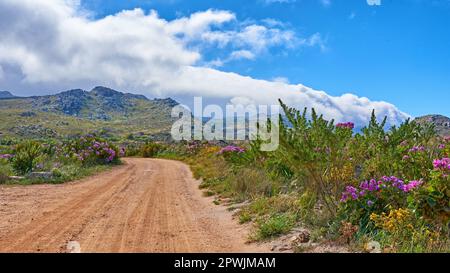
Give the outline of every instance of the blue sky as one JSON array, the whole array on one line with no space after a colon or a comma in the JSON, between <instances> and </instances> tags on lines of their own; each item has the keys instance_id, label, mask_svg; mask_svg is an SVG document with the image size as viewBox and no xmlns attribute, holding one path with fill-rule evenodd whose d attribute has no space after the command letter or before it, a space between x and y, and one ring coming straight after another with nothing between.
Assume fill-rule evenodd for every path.
<instances>
[{"instance_id":1,"label":"blue sky","mask_svg":"<svg viewBox=\"0 0 450 273\"><path fill-rule=\"evenodd\" d=\"M282 1L270 3L264 0L230 1L171 0L129 1L85 0L81 3L87 8L95 11L95 16L100 17L123 10L138 7L148 10L155 9L161 17L169 20L212 8L233 11L240 21L274 19L301 35L311 35L319 32L324 40L324 50L318 47L296 49L274 48L253 60L239 60L224 64L220 69L224 71L230 71L260 79L287 78L290 83L301 83L319 90L325 90L332 95L339 95L348 91L375 100L383 100L388 101L414 116L432 113L450 114L450 0L383 0L379 6L369 6L365 0L333 0L327 1L313 0ZM214 50L206 56L212 59L221 54Z\"/></svg>"}]
</instances>

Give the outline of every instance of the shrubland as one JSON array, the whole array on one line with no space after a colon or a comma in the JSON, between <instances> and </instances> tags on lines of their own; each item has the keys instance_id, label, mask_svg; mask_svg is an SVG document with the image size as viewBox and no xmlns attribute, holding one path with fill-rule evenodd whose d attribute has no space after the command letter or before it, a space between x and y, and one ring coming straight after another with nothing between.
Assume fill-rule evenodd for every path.
<instances>
[{"instance_id":1,"label":"shrubland","mask_svg":"<svg viewBox=\"0 0 450 273\"><path fill-rule=\"evenodd\" d=\"M292 109L281 103L285 114L280 120L280 147L274 152L262 152L259 148L262 142L257 140L246 143L235 143L230 145L197 141L168 146L156 157L167 157L182 160L190 164L195 177L202 180L201 188L217 195L217 200L231 200L235 202L249 202L237 214L241 223L253 222L255 229L251 239L266 240L287 233L295 227L301 226L310 229L314 240L329 240L344 243L361 251L368 242L378 241L384 251L401 252L449 252L449 240L450 191L449 187L450 163L450 138L437 137L432 126L419 125L409 120L398 126L386 129L386 120L378 121L374 113L369 124L357 133L354 128L354 124L350 122L336 124L326 120L312 109L311 112Z\"/></svg>"},{"instance_id":2,"label":"shrubland","mask_svg":"<svg viewBox=\"0 0 450 273\"><path fill-rule=\"evenodd\" d=\"M79 178L99 172L108 169L110 166L121 163L119 157L124 155L124 150L118 148L114 145L103 139L92 135L86 135L62 141L49 139L45 140L36 140L2 139L0 147L0 183L7 184L61 183Z\"/></svg>"},{"instance_id":3,"label":"shrubland","mask_svg":"<svg viewBox=\"0 0 450 273\"><path fill-rule=\"evenodd\" d=\"M312 241L332 241L347 245L360 252L367 243L377 241L385 252L449 252L450 181L450 138L436 135L434 128L408 120L398 126L386 128L386 119L378 121L374 113L366 127L356 131L352 122L336 123L326 120L312 109L300 111L288 107L281 102L285 114L279 119L280 141L279 148L272 152L261 152L261 140L231 143L198 141L173 143L138 140L131 138L108 140L92 135L77 137L65 141L53 140L37 141L0 138L0 183L32 183L49 182L60 183L99 171L120 162L119 157L124 156L153 157L180 160L190 165L195 178L202 180L200 188L205 189L207 195L215 195L216 203L245 204L235 211L240 223L252 223L254 230L250 240L269 240L287 233L298 227L310 229ZM15 182L9 178L15 175L23 176L38 171L52 172L52 181L26 180Z\"/></svg>"}]
</instances>

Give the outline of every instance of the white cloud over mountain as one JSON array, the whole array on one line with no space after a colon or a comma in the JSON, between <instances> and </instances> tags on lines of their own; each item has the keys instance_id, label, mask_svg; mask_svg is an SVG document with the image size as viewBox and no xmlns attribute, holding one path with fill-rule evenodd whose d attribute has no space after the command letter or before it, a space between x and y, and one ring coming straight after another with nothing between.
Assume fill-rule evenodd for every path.
<instances>
[{"instance_id":1,"label":"white cloud over mountain","mask_svg":"<svg viewBox=\"0 0 450 273\"><path fill-rule=\"evenodd\" d=\"M368 120L373 108L380 115L387 115L392 125L408 117L392 104L372 101L349 94L334 96L300 85L290 84L286 81L267 81L221 71L201 64L207 63L202 53L204 47L213 46L219 50L224 47L231 47L232 51L225 61L236 59L253 59L273 46L298 47L325 46L319 33L303 38L297 36L293 31L275 26L256 24L238 24L232 29L221 29L223 25L237 20L235 15L229 11L209 10L170 21L160 18L155 11L147 13L139 9L125 11L99 19L92 18L87 11L81 10L78 1L50 0L0 0L0 88L15 86L29 87L46 86L54 91L64 87L86 87L99 84L147 94L149 96L190 96L197 95L227 101L239 97L256 103L273 104L280 98L292 106L303 107L314 107L327 117L364 123Z\"/></svg>"}]
</instances>

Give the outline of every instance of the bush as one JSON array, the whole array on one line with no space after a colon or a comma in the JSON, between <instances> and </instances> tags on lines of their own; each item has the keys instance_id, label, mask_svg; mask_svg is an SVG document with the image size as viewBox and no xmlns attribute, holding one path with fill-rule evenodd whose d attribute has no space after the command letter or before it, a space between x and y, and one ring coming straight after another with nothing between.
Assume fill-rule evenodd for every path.
<instances>
[{"instance_id":1,"label":"bush","mask_svg":"<svg viewBox=\"0 0 450 273\"><path fill-rule=\"evenodd\" d=\"M148 143L147 143L140 148L140 155L143 157L147 158L151 158L155 157L161 152L164 150L164 146L160 144L151 142L150 142Z\"/></svg>"},{"instance_id":2,"label":"bush","mask_svg":"<svg viewBox=\"0 0 450 273\"><path fill-rule=\"evenodd\" d=\"M280 191L280 186L269 178L264 170L253 168L242 168L237 170L236 170L234 175L230 179L230 184L234 192L239 195L243 199L253 198L259 196L272 196L276 194Z\"/></svg>"},{"instance_id":3,"label":"bush","mask_svg":"<svg viewBox=\"0 0 450 273\"><path fill-rule=\"evenodd\" d=\"M12 167L17 174L22 175L26 174L32 171L39 159L42 155L42 146L38 142L32 141L26 141L21 143L16 146L14 158L13 156L12 161Z\"/></svg>"},{"instance_id":4,"label":"bush","mask_svg":"<svg viewBox=\"0 0 450 273\"><path fill-rule=\"evenodd\" d=\"M378 122L374 111L368 125L359 132L354 132L354 124L350 122L335 124L333 120L327 121L312 109L309 115L307 109L302 112L288 107L281 102L285 114L280 120L280 146L275 152L260 152L261 140L252 141L244 147L230 146L222 148L201 142L188 143L186 149L174 150L191 165L195 177L203 179L202 187L207 188L223 197L230 197L236 201L251 200L251 204L239 213L241 222L256 221L259 238L268 238L285 232L299 220L324 234L345 238L347 243L354 238L358 240L373 238L394 246L399 251L439 250L449 233L450 138L437 137L433 127L420 125L410 120L388 129L386 125L387 118ZM396 211L406 210L413 214L408 220L407 226L412 225L415 232L403 234L387 230L378 222ZM285 194L294 197L295 202L287 201L282 199ZM439 240L439 244L429 243L430 239ZM283 200L285 205L279 205L279 200ZM415 246L408 249L408 244Z\"/></svg>"},{"instance_id":5,"label":"bush","mask_svg":"<svg viewBox=\"0 0 450 273\"><path fill-rule=\"evenodd\" d=\"M398 208L400 209L392 209L387 213L376 214L376 213L371 214L370 218L378 229L373 235L381 244L385 248L389 248L393 251L400 252L425 252L448 251L448 240L438 232L430 229L422 218L418 218L416 214L411 209Z\"/></svg>"},{"instance_id":6,"label":"bush","mask_svg":"<svg viewBox=\"0 0 450 273\"><path fill-rule=\"evenodd\" d=\"M275 214L268 217L268 219L261 219L258 224L257 239L266 239L271 237L289 232L296 224L296 220L294 216L285 212L284 214Z\"/></svg>"},{"instance_id":7,"label":"bush","mask_svg":"<svg viewBox=\"0 0 450 273\"><path fill-rule=\"evenodd\" d=\"M88 135L69 141L63 145L62 153L61 158L67 157L72 158L79 161L84 165L100 165L104 164L117 163L119 159L120 150L115 146L102 139L92 135Z\"/></svg>"}]
</instances>

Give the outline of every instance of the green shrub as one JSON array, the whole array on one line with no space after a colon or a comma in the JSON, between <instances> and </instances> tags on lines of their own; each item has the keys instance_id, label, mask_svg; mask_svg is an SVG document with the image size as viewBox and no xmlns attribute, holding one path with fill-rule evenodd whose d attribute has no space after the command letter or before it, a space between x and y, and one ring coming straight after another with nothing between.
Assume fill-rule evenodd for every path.
<instances>
[{"instance_id":1,"label":"green shrub","mask_svg":"<svg viewBox=\"0 0 450 273\"><path fill-rule=\"evenodd\" d=\"M231 179L231 186L233 191L238 195L245 199L246 199L258 196L272 196L278 192L279 192L280 186L269 178L266 173L263 169L249 168L242 168L238 169Z\"/></svg>"},{"instance_id":2,"label":"green shrub","mask_svg":"<svg viewBox=\"0 0 450 273\"><path fill-rule=\"evenodd\" d=\"M155 157L161 152L164 150L164 146L160 144L152 142L148 142L150 143L147 143L140 148L140 155L143 157L147 158L151 158Z\"/></svg>"},{"instance_id":3,"label":"green shrub","mask_svg":"<svg viewBox=\"0 0 450 273\"><path fill-rule=\"evenodd\" d=\"M12 167L17 174L22 175L26 174L32 171L39 159L42 155L42 146L38 142L32 141L26 141L21 143L16 146L16 152L12 160Z\"/></svg>"},{"instance_id":4,"label":"green shrub","mask_svg":"<svg viewBox=\"0 0 450 273\"><path fill-rule=\"evenodd\" d=\"M312 109L310 114L288 107L281 102L285 114L280 121L280 146L275 152L260 152L261 140L252 141L248 144L240 143L241 147L212 145L204 142L183 143L172 150L190 165L195 177L203 180L201 186L224 197L230 197L235 201L251 201L250 205L242 209L238 214L241 223L253 221L257 224L257 238L267 238L287 232L300 220L322 235L334 234L333 239L341 237L342 223L347 223L355 239L372 238L388 243L396 242L398 251L428 251L443 242L449 231L449 184L450 175L448 162L450 155L450 138L438 138L433 127L420 125L410 120L388 129L386 119L378 121L374 111L368 125L358 132L354 132L354 126L352 122L334 124L334 120L328 121ZM397 209L407 209L413 211L417 220L409 222L417 232L397 238L393 233L380 230L370 218L372 214L381 215ZM425 234L430 231L439 243L425 243L429 238ZM408 241L411 234L417 236ZM415 244L410 249L407 244Z\"/></svg>"},{"instance_id":5,"label":"green shrub","mask_svg":"<svg viewBox=\"0 0 450 273\"><path fill-rule=\"evenodd\" d=\"M265 239L282 234L289 232L296 224L296 220L294 216L285 212L284 214L275 214L268 217L268 219L263 219L259 220L257 234L257 239Z\"/></svg>"}]
</instances>

